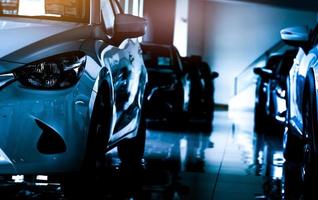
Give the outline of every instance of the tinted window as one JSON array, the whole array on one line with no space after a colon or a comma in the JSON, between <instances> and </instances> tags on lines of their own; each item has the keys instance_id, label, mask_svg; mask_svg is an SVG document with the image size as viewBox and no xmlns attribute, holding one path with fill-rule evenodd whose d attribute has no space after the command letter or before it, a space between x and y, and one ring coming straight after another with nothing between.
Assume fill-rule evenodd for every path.
<instances>
[{"instance_id":1,"label":"tinted window","mask_svg":"<svg viewBox=\"0 0 318 200\"><path fill-rule=\"evenodd\" d=\"M173 69L177 69L175 65L175 64L172 53L170 48L166 47L155 47L143 46L143 57L145 64L147 68L154 68Z\"/></svg>"}]
</instances>

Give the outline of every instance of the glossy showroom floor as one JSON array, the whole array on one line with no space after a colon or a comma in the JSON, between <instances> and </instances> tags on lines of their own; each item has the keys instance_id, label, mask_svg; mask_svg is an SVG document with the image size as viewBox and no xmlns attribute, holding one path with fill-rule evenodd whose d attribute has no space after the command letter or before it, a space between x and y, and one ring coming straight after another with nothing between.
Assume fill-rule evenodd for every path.
<instances>
[{"instance_id":1,"label":"glossy showroom floor","mask_svg":"<svg viewBox=\"0 0 318 200\"><path fill-rule=\"evenodd\" d=\"M268 133L253 133L253 114L243 114L235 126L228 117L228 112L218 111L215 115L212 132L206 133L194 130L190 131L164 129L164 130L151 129L147 130L147 138L145 160L143 167L133 169L121 166L115 150L107 155L105 166L96 183L85 183L85 187L80 187L74 191L81 195L87 195L87 199L149 199L153 200L168 199L218 200L259 199L282 199L282 195L291 195L295 198L300 193L297 181L282 177L285 170L290 168L284 164L281 148L281 137L274 132ZM58 182L41 180L37 180L33 179L19 183L7 182L3 177L0 189L0 199L65 199ZM17 182L19 182L19 177L15 177Z\"/></svg>"}]
</instances>

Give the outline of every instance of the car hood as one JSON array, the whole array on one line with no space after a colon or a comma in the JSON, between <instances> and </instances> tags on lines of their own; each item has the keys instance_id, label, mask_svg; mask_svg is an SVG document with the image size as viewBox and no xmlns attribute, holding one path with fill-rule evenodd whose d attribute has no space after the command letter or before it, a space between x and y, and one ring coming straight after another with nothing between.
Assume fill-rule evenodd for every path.
<instances>
[{"instance_id":1,"label":"car hood","mask_svg":"<svg viewBox=\"0 0 318 200\"><path fill-rule=\"evenodd\" d=\"M10 61L11 62L15 62L15 60L11 60L5 57L10 54L16 51L44 39L65 31L70 30L80 25L76 23L63 22L43 20L31 19L25 19L6 17L0 17L0 60Z\"/></svg>"}]
</instances>

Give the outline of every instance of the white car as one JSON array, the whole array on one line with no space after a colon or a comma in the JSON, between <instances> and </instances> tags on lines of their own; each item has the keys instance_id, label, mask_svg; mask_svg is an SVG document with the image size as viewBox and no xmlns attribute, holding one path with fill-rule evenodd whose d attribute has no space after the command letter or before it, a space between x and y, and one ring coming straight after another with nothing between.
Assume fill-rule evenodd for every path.
<instances>
[{"instance_id":1,"label":"white car","mask_svg":"<svg viewBox=\"0 0 318 200\"><path fill-rule=\"evenodd\" d=\"M116 0L76 0L68 1L52 0L48 1L40 0L35 1L21 0L0 0L0 174L41 174L79 171L89 167L95 167L96 162L103 158L104 154L113 147L118 146L119 155L123 162L139 162L143 157L145 138L145 126L143 122L142 112L143 96L147 79L147 75L138 41L136 38L144 34L146 22L143 18L124 14L120 5Z\"/></svg>"},{"instance_id":2,"label":"white car","mask_svg":"<svg viewBox=\"0 0 318 200\"><path fill-rule=\"evenodd\" d=\"M306 180L318 177L318 156L318 106L317 102L318 64L318 24L313 30L309 31L309 29L305 27L297 27L287 28L281 31L282 39L291 45L300 47L298 53L294 60L294 63L290 71L288 81L288 101L287 105L288 111L287 120L287 126L284 138L285 159L292 161L296 161L302 165L301 175L305 181Z\"/></svg>"}]
</instances>

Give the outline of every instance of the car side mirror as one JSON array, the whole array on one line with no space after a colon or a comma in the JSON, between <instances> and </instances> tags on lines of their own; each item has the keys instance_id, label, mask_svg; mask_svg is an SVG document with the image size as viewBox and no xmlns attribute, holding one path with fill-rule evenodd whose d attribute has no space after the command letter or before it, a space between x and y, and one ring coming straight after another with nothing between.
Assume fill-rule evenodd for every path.
<instances>
[{"instance_id":1,"label":"car side mirror","mask_svg":"<svg viewBox=\"0 0 318 200\"><path fill-rule=\"evenodd\" d=\"M265 67L258 67L253 69L254 73L262 77L262 78L266 78L269 79L273 77L273 73L272 70L264 68Z\"/></svg>"},{"instance_id":2,"label":"car side mirror","mask_svg":"<svg viewBox=\"0 0 318 200\"><path fill-rule=\"evenodd\" d=\"M215 78L219 77L219 73L215 72L211 72L211 79L217 79Z\"/></svg>"},{"instance_id":3,"label":"car side mirror","mask_svg":"<svg viewBox=\"0 0 318 200\"><path fill-rule=\"evenodd\" d=\"M147 21L143 18L128 14L117 14L115 18L115 26L114 24L115 31L115 35L118 39L118 37L122 39L131 38L136 38L144 35L146 31L146 29Z\"/></svg>"},{"instance_id":4,"label":"car side mirror","mask_svg":"<svg viewBox=\"0 0 318 200\"><path fill-rule=\"evenodd\" d=\"M281 30L280 35L281 33L281 39L287 44L293 46L305 48L305 50L308 45L309 41L309 31L307 27L301 26L297 26L299 27L289 27Z\"/></svg>"}]
</instances>

